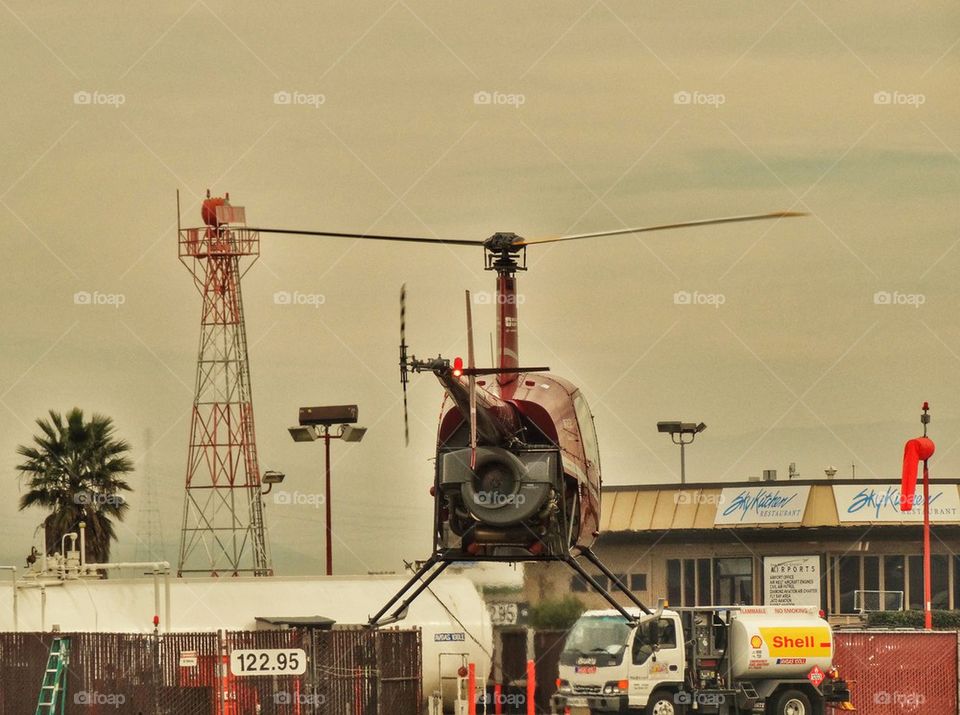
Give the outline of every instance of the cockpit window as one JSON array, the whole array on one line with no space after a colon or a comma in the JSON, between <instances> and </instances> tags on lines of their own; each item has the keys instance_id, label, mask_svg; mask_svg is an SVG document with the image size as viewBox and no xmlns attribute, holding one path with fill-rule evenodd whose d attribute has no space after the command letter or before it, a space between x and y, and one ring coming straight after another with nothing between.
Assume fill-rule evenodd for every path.
<instances>
[{"instance_id":1,"label":"cockpit window","mask_svg":"<svg viewBox=\"0 0 960 715\"><path fill-rule=\"evenodd\" d=\"M581 436L585 455L587 460L592 463L595 467L599 468L599 449L592 414L588 405L581 392L578 391L573 401Z\"/></svg>"}]
</instances>

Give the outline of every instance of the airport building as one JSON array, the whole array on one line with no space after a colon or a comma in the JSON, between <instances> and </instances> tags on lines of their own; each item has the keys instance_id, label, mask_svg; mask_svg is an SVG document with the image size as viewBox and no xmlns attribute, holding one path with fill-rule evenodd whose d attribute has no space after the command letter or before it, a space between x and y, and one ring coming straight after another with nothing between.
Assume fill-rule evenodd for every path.
<instances>
[{"instance_id":1,"label":"airport building","mask_svg":"<svg viewBox=\"0 0 960 715\"><path fill-rule=\"evenodd\" d=\"M663 596L674 606L745 604L818 605L836 622L853 622L872 610L923 609L923 523L922 485L918 485L913 511L900 512L899 479L823 479L752 481L722 485L714 483L607 487L603 489L601 535L594 550L604 563L649 607ZM933 608L960 608L960 480L932 480L930 494ZM565 565L535 563L526 565L525 599L534 603L572 592L591 608L605 608L606 602ZM586 569L603 584L607 580L590 566Z\"/></svg>"}]
</instances>

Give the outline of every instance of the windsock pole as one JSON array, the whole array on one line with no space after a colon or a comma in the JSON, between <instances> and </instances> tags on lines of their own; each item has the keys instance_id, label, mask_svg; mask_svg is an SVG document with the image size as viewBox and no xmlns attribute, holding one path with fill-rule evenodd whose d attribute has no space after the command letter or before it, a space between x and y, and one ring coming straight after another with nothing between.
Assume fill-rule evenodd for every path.
<instances>
[{"instance_id":1,"label":"windsock pole","mask_svg":"<svg viewBox=\"0 0 960 715\"><path fill-rule=\"evenodd\" d=\"M923 501L924 531L924 557L923 561L924 575L924 608L925 630L932 630L931 589L931 560L929 504L929 483L928 462L924 459L923 466Z\"/></svg>"},{"instance_id":2,"label":"windsock pole","mask_svg":"<svg viewBox=\"0 0 960 715\"><path fill-rule=\"evenodd\" d=\"M932 450L930 455L926 455L923 461L923 505L924 527L924 608L925 630L932 630L931 563L930 532L930 523L929 506L930 502L928 460L932 454ZM929 407L928 402L923 402L921 421L923 428L923 437L927 438L927 426L930 422Z\"/></svg>"},{"instance_id":3,"label":"windsock pole","mask_svg":"<svg viewBox=\"0 0 960 715\"><path fill-rule=\"evenodd\" d=\"M924 589L924 621L926 630L932 630L931 589L930 528L929 504L930 500L928 463L935 450L935 445L927 435L927 426L930 422L929 405L925 401L922 406L921 422L923 426L923 437L908 440L904 448L900 501L900 507L903 512L912 511L914 504L919 462L923 461L923 567Z\"/></svg>"}]
</instances>

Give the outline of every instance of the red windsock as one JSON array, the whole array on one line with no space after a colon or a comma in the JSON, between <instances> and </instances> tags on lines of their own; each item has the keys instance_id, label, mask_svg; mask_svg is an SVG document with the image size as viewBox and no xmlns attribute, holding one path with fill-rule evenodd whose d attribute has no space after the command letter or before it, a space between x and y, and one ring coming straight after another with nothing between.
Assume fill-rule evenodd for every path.
<instances>
[{"instance_id":1,"label":"red windsock","mask_svg":"<svg viewBox=\"0 0 960 715\"><path fill-rule=\"evenodd\" d=\"M909 511L913 508L918 472L919 462L928 460L934 454L935 446L932 440L926 437L918 437L906 442L904 450L900 502L900 508L903 513Z\"/></svg>"}]
</instances>

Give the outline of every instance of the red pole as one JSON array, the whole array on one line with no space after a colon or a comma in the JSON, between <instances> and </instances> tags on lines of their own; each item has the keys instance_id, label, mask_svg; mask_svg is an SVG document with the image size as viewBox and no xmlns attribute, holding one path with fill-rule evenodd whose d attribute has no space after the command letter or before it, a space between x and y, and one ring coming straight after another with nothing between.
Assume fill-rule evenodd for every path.
<instances>
[{"instance_id":1,"label":"red pole","mask_svg":"<svg viewBox=\"0 0 960 715\"><path fill-rule=\"evenodd\" d=\"M505 368L512 368L519 366L518 310L516 289L517 285L515 277L512 272L502 272L498 270L496 298L497 303L498 341L498 367ZM496 379L500 385L506 385L518 379L516 374L506 373L497 375Z\"/></svg>"},{"instance_id":2,"label":"red pole","mask_svg":"<svg viewBox=\"0 0 960 715\"><path fill-rule=\"evenodd\" d=\"M494 703L495 715L502 715L502 686L499 682L494 685Z\"/></svg>"},{"instance_id":3,"label":"red pole","mask_svg":"<svg viewBox=\"0 0 960 715\"><path fill-rule=\"evenodd\" d=\"M326 575L331 576L333 568L332 547L331 504L331 477L330 454L330 442L329 427L327 426L324 431L325 447L325 510L326 532Z\"/></svg>"},{"instance_id":4,"label":"red pole","mask_svg":"<svg viewBox=\"0 0 960 715\"><path fill-rule=\"evenodd\" d=\"M536 682L536 673L535 662L532 660L528 660L526 666L526 696L527 700L526 705L527 715L536 715L535 710L535 699L534 701Z\"/></svg>"},{"instance_id":5,"label":"red pole","mask_svg":"<svg viewBox=\"0 0 960 715\"><path fill-rule=\"evenodd\" d=\"M476 669L475 664L471 662L468 666L467 696L468 698L468 715L476 715L476 707L477 703L476 692Z\"/></svg>"},{"instance_id":6,"label":"red pole","mask_svg":"<svg viewBox=\"0 0 960 715\"><path fill-rule=\"evenodd\" d=\"M361 688L361 683L360 668L359 666L355 668L354 686L355 696L355 715L362 715L363 700Z\"/></svg>"},{"instance_id":7,"label":"red pole","mask_svg":"<svg viewBox=\"0 0 960 715\"><path fill-rule=\"evenodd\" d=\"M932 630L931 591L931 573L930 540L929 497L929 485L928 462L924 459L923 483L924 548L924 559L923 563L924 573L924 608L925 630Z\"/></svg>"}]
</instances>

